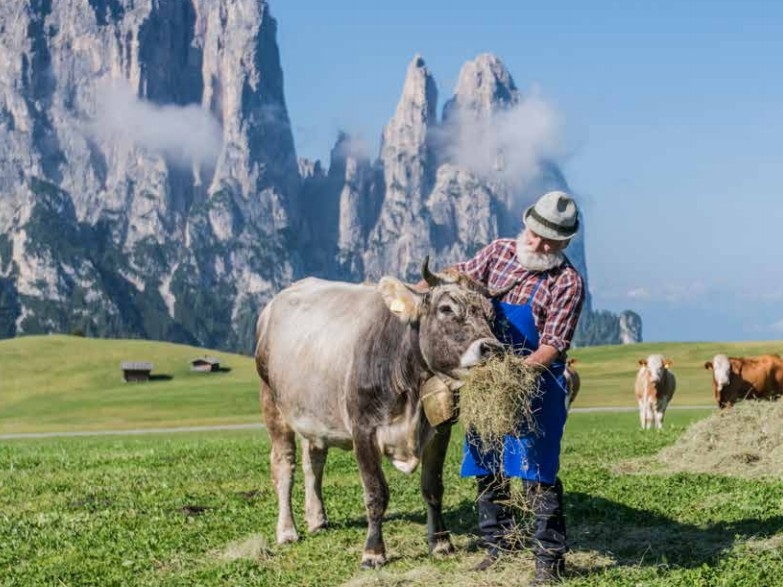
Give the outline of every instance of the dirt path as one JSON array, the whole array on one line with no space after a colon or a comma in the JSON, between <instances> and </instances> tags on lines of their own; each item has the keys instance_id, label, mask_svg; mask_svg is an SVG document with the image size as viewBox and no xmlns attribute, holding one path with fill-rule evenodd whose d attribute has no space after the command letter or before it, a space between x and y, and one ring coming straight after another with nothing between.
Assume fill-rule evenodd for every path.
<instances>
[{"instance_id":1,"label":"dirt path","mask_svg":"<svg viewBox=\"0 0 783 587\"><path fill-rule=\"evenodd\" d=\"M156 428L126 429L86 431L55 432L0 434L0 440L57 438L103 436L138 435L222 431L239 430L266 429L265 425L259 424L245 424L202 426ZM589 407L585 408L572 408L571 413L613 413L636 412L637 407ZM694 410L701 409L705 410L714 409L710 406L671 406L669 410Z\"/></svg>"}]
</instances>

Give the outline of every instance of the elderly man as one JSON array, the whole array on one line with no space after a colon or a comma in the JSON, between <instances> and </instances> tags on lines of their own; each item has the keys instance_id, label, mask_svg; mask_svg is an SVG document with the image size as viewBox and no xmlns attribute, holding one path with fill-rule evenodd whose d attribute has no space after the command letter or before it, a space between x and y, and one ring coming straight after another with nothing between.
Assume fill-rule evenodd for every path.
<instances>
[{"instance_id":1,"label":"elderly man","mask_svg":"<svg viewBox=\"0 0 783 587\"><path fill-rule=\"evenodd\" d=\"M495 335L518 353L526 356L527 363L543 368L540 383L541 395L534 400L535 432L521 430L518 436L506 436L502 465L483 451L469 430L465 440L461 476L477 476L479 528L489 554L476 569L488 569L503 551L515 548L510 536L515 527L514 513L509 506L509 477L521 477L527 499L534 516L532 547L536 561L536 572L532 585L548 585L557 581L563 576L566 541L562 485L558 477L560 446L566 415L566 387L564 376L566 355L584 302L584 281L563 253L579 227L578 211L574 200L564 192L555 191L546 194L523 213L524 229L517 239L498 239L485 247L473 258L454 267L458 270L496 291L510 289L495 303L496 317Z\"/></svg>"}]
</instances>

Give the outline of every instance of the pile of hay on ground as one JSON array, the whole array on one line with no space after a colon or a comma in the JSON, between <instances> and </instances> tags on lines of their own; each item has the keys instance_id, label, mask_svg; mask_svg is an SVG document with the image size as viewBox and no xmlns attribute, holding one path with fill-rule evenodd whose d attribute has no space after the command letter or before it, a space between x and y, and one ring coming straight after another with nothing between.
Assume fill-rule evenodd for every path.
<instances>
[{"instance_id":1,"label":"pile of hay on ground","mask_svg":"<svg viewBox=\"0 0 783 587\"><path fill-rule=\"evenodd\" d=\"M655 459L670 472L710 473L745 477L780 476L783 472L783 402L745 401L730 409L723 410L690 426L675 444L662 450Z\"/></svg>"}]
</instances>

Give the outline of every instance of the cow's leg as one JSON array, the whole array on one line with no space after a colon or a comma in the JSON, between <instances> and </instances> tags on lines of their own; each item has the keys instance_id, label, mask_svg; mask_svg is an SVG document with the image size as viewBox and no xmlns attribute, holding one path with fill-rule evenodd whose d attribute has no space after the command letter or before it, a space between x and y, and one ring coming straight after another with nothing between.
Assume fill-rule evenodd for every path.
<instances>
[{"instance_id":1,"label":"cow's leg","mask_svg":"<svg viewBox=\"0 0 783 587\"><path fill-rule=\"evenodd\" d=\"M652 402L648 400L645 404L645 429L651 429L653 425L654 416L653 415L654 411L653 409Z\"/></svg>"},{"instance_id":2,"label":"cow's leg","mask_svg":"<svg viewBox=\"0 0 783 587\"><path fill-rule=\"evenodd\" d=\"M646 407L644 401L640 401L638 404L639 408L640 424L642 431L646 428L645 416L646 412Z\"/></svg>"},{"instance_id":3,"label":"cow's leg","mask_svg":"<svg viewBox=\"0 0 783 587\"><path fill-rule=\"evenodd\" d=\"M278 520L276 532L277 543L282 544L299 540L292 516L291 499L294 477L296 453L295 434L282 417L275 403L270 387L262 380L260 393L263 412L266 424L271 440L272 448L270 453L271 471L278 498Z\"/></svg>"},{"instance_id":4,"label":"cow's leg","mask_svg":"<svg viewBox=\"0 0 783 587\"><path fill-rule=\"evenodd\" d=\"M663 403L663 405L657 407L655 414L655 426L658 430L662 429L664 419L665 411L667 407L667 403Z\"/></svg>"},{"instance_id":5,"label":"cow's leg","mask_svg":"<svg viewBox=\"0 0 783 587\"><path fill-rule=\"evenodd\" d=\"M305 515L309 532L315 532L328 526L322 499L322 484L323 472L328 449L318 447L306 439L302 439L302 463L305 485Z\"/></svg>"},{"instance_id":6,"label":"cow's leg","mask_svg":"<svg viewBox=\"0 0 783 587\"><path fill-rule=\"evenodd\" d=\"M442 498L444 490L442 477L443 469L451 433L451 426L443 426L436 430L434 435L424 448L421 465L421 491L427 506L427 525L428 543L432 554L449 554L455 551L442 516Z\"/></svg>"},{"instance_id":7,"label":"cow's leg","mask_svg":"<svg viewBox=\"0 0 783 587\"><path fill-rule=\"evenodd\" d=\"M356 457L364 488L364 495L368 524L368 531L361 566L366 569L379 567L386 562L385 546L382 534L382 519L389 501L389 490L381 466L381 456L374 433L359 433L354 436L354 444Z\"/></svg>"}]
</instances>

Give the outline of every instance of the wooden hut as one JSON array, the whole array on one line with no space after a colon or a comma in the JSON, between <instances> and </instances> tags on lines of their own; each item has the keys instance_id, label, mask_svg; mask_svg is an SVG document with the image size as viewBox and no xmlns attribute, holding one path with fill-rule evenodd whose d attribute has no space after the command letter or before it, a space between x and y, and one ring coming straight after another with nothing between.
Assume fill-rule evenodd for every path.
<instances>
[{"instance_id":1,"label":"wooden hut","mask_svg":"<svg viewBox=\"0 0 783 587\"><path fill-rule=\"evenodd\" d=\"M153 368L153 364L148 362L137 362L125 361L120 364L125 382L138 382L149 381L151 372Z\"/></svg>"},{"instance_id":2,"label":"wooden hut","mask_svg":"<svg viewBox=\"0 0 783 587\"><path fill-rule=\"evenodd\" d=\"M205 356L191 360L191 370L199 372L216 372L220 370L220 360L214 357Z\"/></svg>"}]
</instances>

